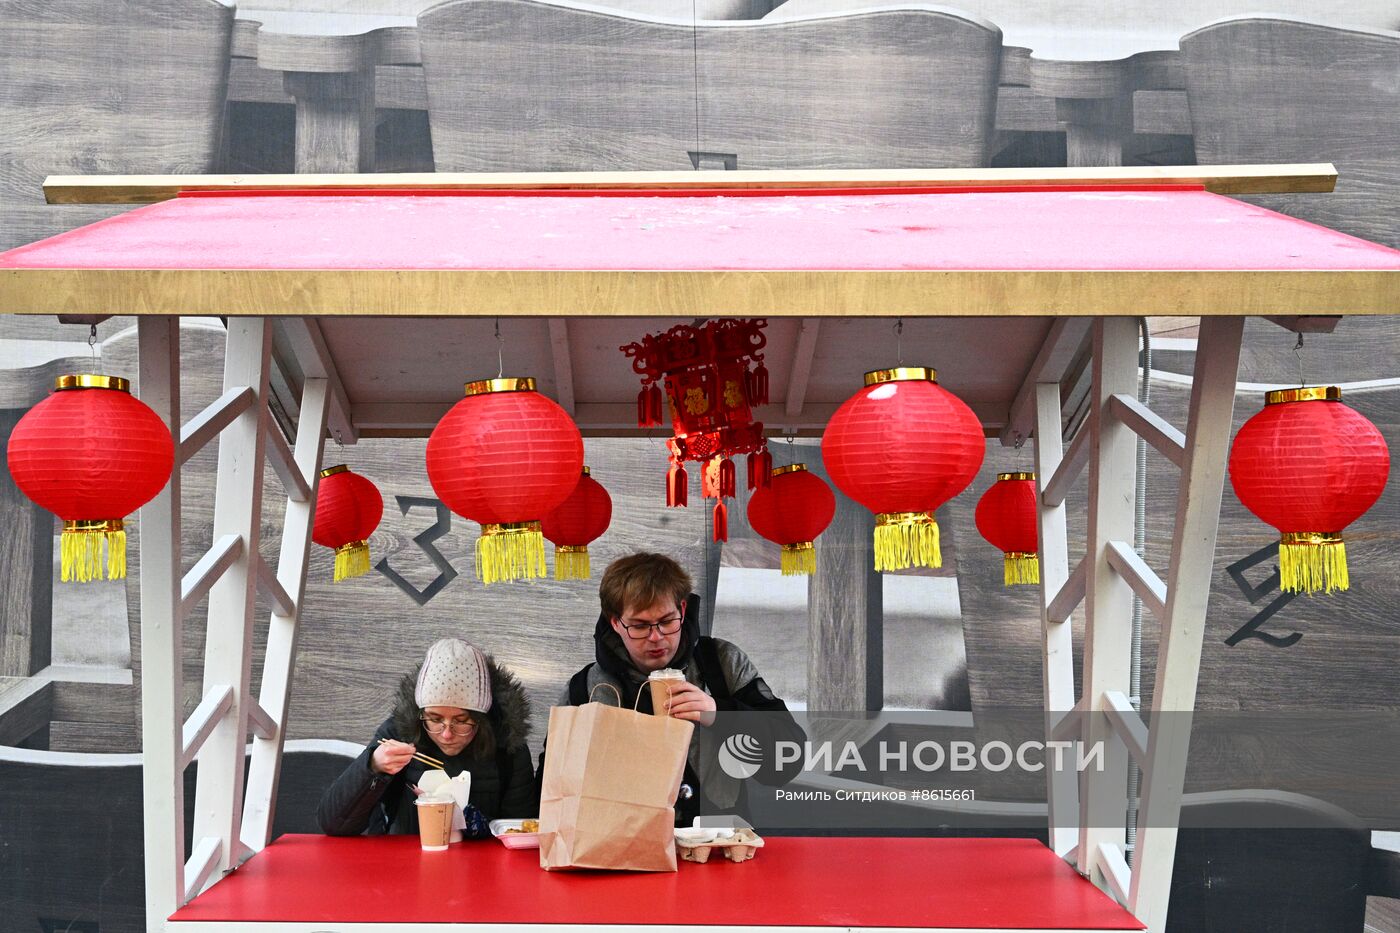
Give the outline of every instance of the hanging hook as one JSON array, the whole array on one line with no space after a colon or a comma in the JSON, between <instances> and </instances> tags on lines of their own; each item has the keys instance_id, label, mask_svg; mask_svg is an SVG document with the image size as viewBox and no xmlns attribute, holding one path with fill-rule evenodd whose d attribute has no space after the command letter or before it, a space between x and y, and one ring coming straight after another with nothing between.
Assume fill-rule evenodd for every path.
<instances>
[{"instance_id":1,"label":"hanging hook","mask_svg":"<svg viewBox=\"0 0 1400 933\"><path fill-rule=\"evenodd\" d=\"M1020 450L1024 445L1026 438L1021 432L1018 431L1013 433L1013 446L1015 450Z\"/></svg>"},{"instance_id":2,"label":"hanging hook","mask_svg":"<svg viewBox=\"0 0 1400 933\"><path fill-rule=\"evenodd\" d=\"M95 323L90 325L90 333L87 341L95 369L97 360L96 344L97 338L97 326Z\"/></svg>"},{"instance_id":3,"label":"hanging hook","mask_svg":"<svg viewBox=\"0 0 1400 933\"><path fill-rule=\"evenodd\" d=\"M904 326L902 317L898 317L893 328L896 340L896 347L897 365L902 366L903 362L902 353L902 334Z\"/></svg>"},{"instance_id":4,"label":"hanging hook","mask_svg":"<svg viewBox=\"0 0 1400 933\"><path fill-rule=\"evenodd\" d=\"M499 316L495 320L495 329L494 333L498 349L498 379L503 377L503 342L500 329Z\"/></svg>"},{"instance_id":5,"label":"hanging hook","mask_svg":"<svg viewBox=\"0 0 1400 933\"><path fill-rule=\"evenodd\" d=\"M1300 388L1306 385L1304 374L1303 354L1304 344L1304 335L1300 331L1297 336L1297 341L1293 349L1298 363L1298 374Z\"/></svg>"}]
</instances>

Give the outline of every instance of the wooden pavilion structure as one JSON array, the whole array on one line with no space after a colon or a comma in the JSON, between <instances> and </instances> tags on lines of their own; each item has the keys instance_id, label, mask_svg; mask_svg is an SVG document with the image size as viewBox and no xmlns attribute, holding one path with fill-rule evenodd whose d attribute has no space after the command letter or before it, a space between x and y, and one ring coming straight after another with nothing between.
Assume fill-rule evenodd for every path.
<instances>
[{"instance_id":1,"label":"wooden pavilion structure","mask_svg":"<svg viewBox=\"0 0 1400 933\"><path fill-rule=\"evenodd\" d=\"M1045 707L1082 734L1050 736L1107 743L1107 769L1049 776L1050 847L1156 933L1164 930L1190 730L1184 718L1141 716L1128 701L1130 614L1135 594L1162 622L1151 713L1193 709L1245 316L1261 315L1297 331L1329 329L1340 314L1400 314L1400 253L1227 198L1229 194L1330 190L1336 173L1326 165L1016 171L94 178L50 178L49 201L146 204L126 214L0 255L0 311L68 316L139 315L140 396L171 428L178 464L165 491L141 510L142 719L148 924L151 931L245 929L247 922L165 919L269 844L319 471L326 437L425 436L470 379L497 366L494 319L507 318L509 368L534 375L589 435L634 434L635 379L614 349L638 334L697 317L767 317L774 404L759 414L773 432L819 435L834 406L895 353L890 318L930 319L904 357L940 369L940 382L970 403L990 436L1010 445L1033 439L1039 487ZM1201 317L1188 423L1179 430L1136 401L1138 315ZM1170 562L1159 574L1131 549L1134 450L1140 436L1182 470ZM179 315L223 315L229 325L223 397L192 417L180 409ZM219 445L213 544L187 572L180 566L181 463L215 438ZM182 718L182 619L204 598L210 602L202 703ZM264 463L270 461L288 492L277 564L258 555ZM1072 480L1088 469L1087 554L1071 567L1064 500ZM1132 870L1124 855L1129 760L1145 775ZM1065 444L1064 386L1087 371L1087 418ZM252 630L260 599L272 613L261 683L252 683ZM182 773L199 756L193 844L186 852ZM1070 618L1084 605L1083 691L1075 695ZM290 444L272 420L270 399L289 401L298 427ZM335 929L407 929L336 916ZM260 921L257 930L330 928Z\"/></svg>"}]
</instances>

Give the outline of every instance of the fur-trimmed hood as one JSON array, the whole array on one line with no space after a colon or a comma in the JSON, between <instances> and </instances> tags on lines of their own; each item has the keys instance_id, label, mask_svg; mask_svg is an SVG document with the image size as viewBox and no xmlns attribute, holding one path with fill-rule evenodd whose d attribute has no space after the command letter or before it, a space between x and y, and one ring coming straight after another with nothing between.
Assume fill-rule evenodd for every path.
<instances>
[{"instance_id":1,"label":"fur-trimmed hood","mask_svg":"<svg viewBox=\"0 0 1400 933\"><path fill-rule=\"evenodd\" d=\"M509 750L525 746L530 730L530 702L524 687L513 673L495 661L491 655L485 655L491 680L492 706L487 715L500 746ZM401 736L418 735L420 710L416 703L415 692L418 674L422 667L421 663L401 679L394 701L392 716L395 732Z\"/></svg>"}]
</instances>

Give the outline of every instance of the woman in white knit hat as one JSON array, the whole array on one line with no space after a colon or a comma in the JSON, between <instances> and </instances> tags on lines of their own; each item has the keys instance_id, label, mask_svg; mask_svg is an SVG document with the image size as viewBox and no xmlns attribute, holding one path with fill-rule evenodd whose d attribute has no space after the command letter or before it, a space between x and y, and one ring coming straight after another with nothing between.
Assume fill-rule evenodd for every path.
<instances>
[{"instance_id":1,"label":"woman in white knit hat","mask_svg":"<svg viewBox=\"0 0 1400 933\"><path fill-rule=\"evenodd\" d=\"M468 770L472 775L471 803L467 810L468 836L487 836L489 819L534 817L537 805L533 785L532 763L526 743L529 727L529 701L517 678L473 645L454 637L434 642L419 668L402 679L391 716L381 724L363 752L323 794L317 813L321 830L332 835L418 833L414 788L427 767L412 757L417 752L441 760L449 777Z\"/></svg>"}]
</instances>

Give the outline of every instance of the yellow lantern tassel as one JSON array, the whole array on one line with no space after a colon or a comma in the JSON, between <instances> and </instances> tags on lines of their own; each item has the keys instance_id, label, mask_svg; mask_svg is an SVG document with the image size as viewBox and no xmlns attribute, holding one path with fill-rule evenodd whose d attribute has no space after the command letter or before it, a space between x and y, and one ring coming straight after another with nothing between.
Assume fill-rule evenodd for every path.
<instances>
[{"instance_id":1,"label":"yellow lantern tassel","mask_svg":"<svg viewBox=\"0 0 1400 933\"><path fill-rule=\"evenodd\" d=\"M591 575L591 564L587 546L560 545L555 548L555 556L554 579L559 580L579 580L588 579Z\"/></svg>"},{"instance_id":2,"label":"yellow lantern tassel","mask_svg":"<svg viewBox=\"0 0 1400 933\"><path fill-rule=\"evenodd\" d=\"M1031 552L1004 552L1004 585L1008 586L1040 583L1038 555Z\"/></svg>"},{"instance_id":3,"label":"yellow lantern tassel","mask_svg":"<svg viewBox=\"0 0 1400 933\"><path fill-rule=\"evenodd\" d=\"M802 575L812 575L815 570L815 551L813 542L798 542L798 543L783 545L781 555L781 572L783 576Z\"/></svg>"},{"instance_id":4,"label":"yellow lantern tassel","mask_svg":"<svg viewBox=\"0 0 1400 933\"><path fill-rule=\"evenodd\" d=\"M928 512L878 513L874 533L875 565L877 571L903 570L913 566L942 567L939 528L932 514Z\"/></svg>"},{"instance_id":5,"label":"yellow lantern tassel","mask_svg":"<svg viewBox=\"0 0 1400 933\"><path fill-rule=\"evenodd\" d=\"M478 578L488 585L494 582L541 578L547 576L547 569L541 521L528 521L518 523L484 524L476 546L476 566Z\"/></svg>"},{"instance_id":6,"label":"yellow lantern tassel","mask_svg":"<svg viewBox=\"0 0 1400 933\"><path fill-rule=\"evenodd\" d=\"M65 520L60 540L61 564L61 582L87 582L105 579L117 580L126 577L126 538L122 520L101 520L95 521ZM105 573L103 557L105 547Z\"/></svg>"},{"instance_id":7,"label":"yellow lantern tassel","mask_svg":"<svg viewBox=\"0 0 1400 933\"><path fill-rule=\"evenodd\" d=\"M340 582L344 580L366 574L370 569L370 555L368 542L363 540L348 543L337 547L335 551L334 574L334 582Z\"/></svg>"},{"instance_id":8,"label":"yellow lantern tassel","mask_svg":"<svg viewBox=\"0 0 1400 933\"><path fill-rule=\"evenodd\" d=\"M1340 533L1301 533L1284 533L1279 547L1281 587L1284 592L1302 592L1310 595L1319 591L1329 594L1335 590L1342 591L1349 589L1349 578L1344 544Z\"/></svg>"}]
</instances>

